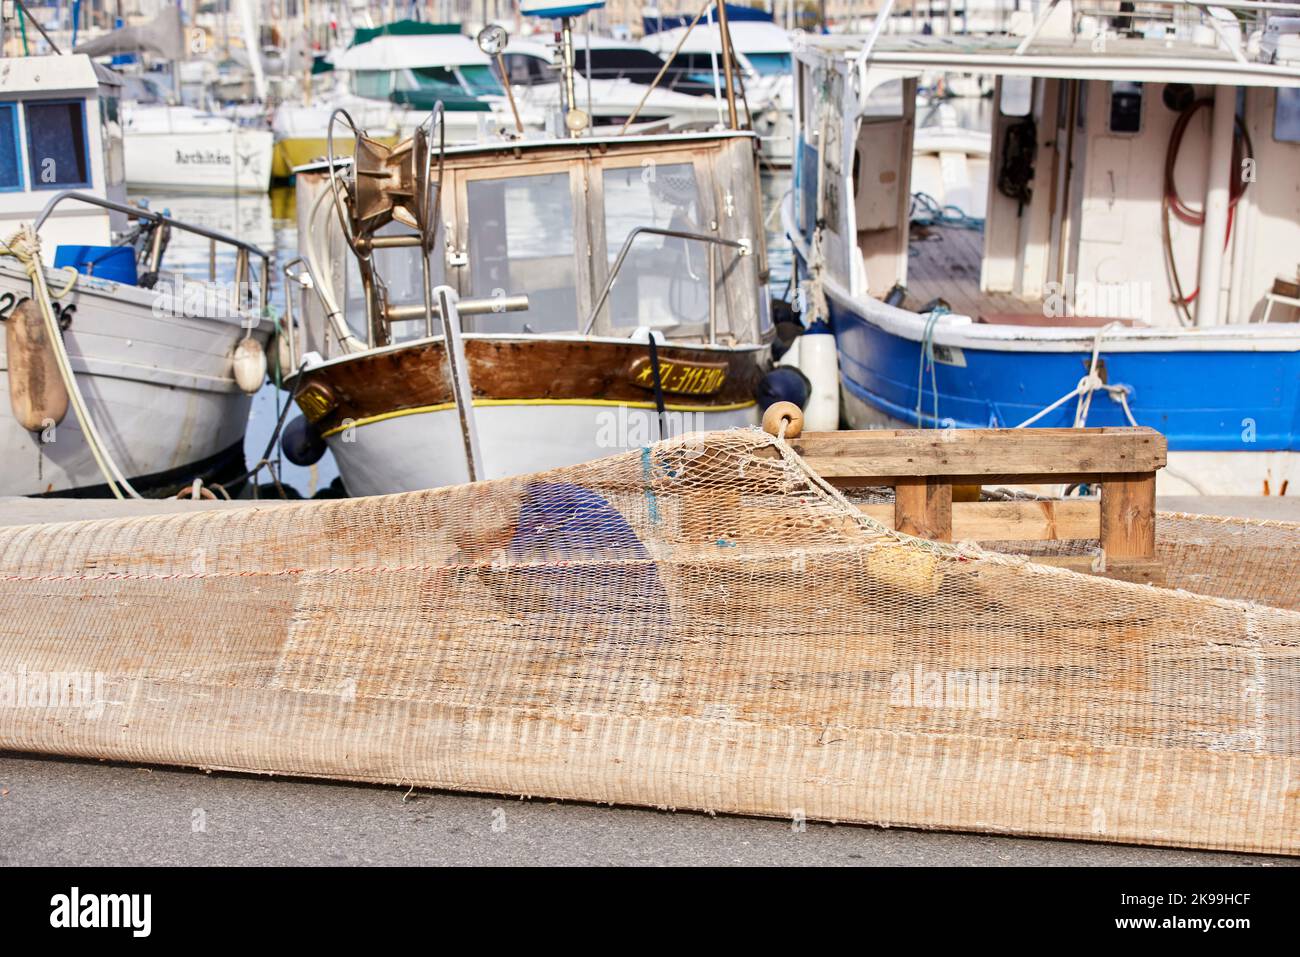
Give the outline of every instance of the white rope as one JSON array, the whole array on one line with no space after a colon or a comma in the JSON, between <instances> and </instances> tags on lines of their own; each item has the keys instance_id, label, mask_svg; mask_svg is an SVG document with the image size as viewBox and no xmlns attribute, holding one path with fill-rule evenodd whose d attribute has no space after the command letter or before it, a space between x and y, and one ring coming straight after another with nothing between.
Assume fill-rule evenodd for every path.
<instances>
[{"instance_id":1,"label":"white rope","mask_svg":"<svg viewBox=\"0 0 1300 957\"><path fill-rule=\"evenodd\" d=\"M1093 346L1088 372L1072 390L1015 427L1020 428L1028 427L1062 406L1073 398L1079 397L1073 424L1074 429L1086 427L1093 394L1097 392L1105 392L1111 400L1120 404L1127 420L1132 427L1139 427L1127 401L1128 390L1127 386L1105 383L1097 373L1102 341L1108 331L1121 325L1120 323L1111 323L1097 331L1093 338Z\"/></svg>"},{"instance_id":2,"label":"white rope","mask_svg":"<svg viewBox=\"0 0 1300 957\"><path fill-rule=\"evenodd\" d=\"M83 433L84 439L112 494L117 498L142 498L127 480L107 450L82 396L67 354L46 282L40 254L40 240L29 224L23 227L0 247L0 254L11 255L22 263L32 283L33 298L41 311L57 365ZM71 287L70 282L60 295L66 294Z\"/></svg>"}]
</instances>

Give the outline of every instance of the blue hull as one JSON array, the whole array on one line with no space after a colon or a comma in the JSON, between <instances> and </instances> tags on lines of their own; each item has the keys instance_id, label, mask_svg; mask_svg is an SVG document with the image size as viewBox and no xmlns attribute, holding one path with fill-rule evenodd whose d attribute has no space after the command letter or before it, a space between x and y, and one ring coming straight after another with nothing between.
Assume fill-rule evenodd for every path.
<instances>
[{"instance_id":1,"label":"blue hull","mask_svg":"<svg viewBox=\"0 0 1300 957\"><path fill-rule=\"evenodd\" d=\"M922 344L886 331L832 299L830 306L832 330L836 339L844 392L884 415L912 427L1013 427L1027 420L1072 390L1088 370L1090 352L1034 352L965 348L947 354L940 348L933 379L927 365L918 391ZM1103 343L1101 354L1108 384L1128 386L1128 403L1138 423L1162 431L1173 451L1300 451L1300 351L1185 351L1107 352ZM1130 424L1119 402L1098 391L1092 399L1087 426L1126 426ZM1073 426L1077 401L1072 399L1034 423L1038 427Z\"/></svg>"}]
</instances>

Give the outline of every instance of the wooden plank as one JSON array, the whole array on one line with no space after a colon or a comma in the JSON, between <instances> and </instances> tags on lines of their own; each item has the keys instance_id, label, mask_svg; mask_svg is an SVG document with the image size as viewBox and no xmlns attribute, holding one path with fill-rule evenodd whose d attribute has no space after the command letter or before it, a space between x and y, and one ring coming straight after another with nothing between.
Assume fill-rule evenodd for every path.
<instances>
[{"instance_id":1,"label":"wooden plank","mask_svg":"<svg viewBox=\"0 0 1300 957\"><path fill-rule=\"evenodd\" d=\"M1015 501L953 502L952 507L951 534L954 541L1033 541L1087 539L1097 539L1099 535L1100 509L1096 500L1071 500L1067 501ZM890 528L895 528L895 506L889 503L858 505L860 511Z\"/></svg>"},{"instance_id":2,"label":"wooden plank","mask_svg":"<svg viewBox=\"0 0 1300 957\"><path fill-rule=\"evenodd\" d=\"M935 476L959 476L978 485L984 476L1039 476L1072 477L1077 475L1151 473L1164 466L1166 458L1165 436L1149 428L1053 429L1018 429L870 430L804 433L791 444L813 469L827 479Z\"/></svg>"},{"instance_id":3,"label":"wooden plank","mask_svg":"<svg viewBox=\"0 0 1300 957\"><path fill-rule=\"evenodd\" d=\"M1067 569L1081 573L1141 584L1164 585L1166 581L1164 563L1156 558L1131 559L1101 560L1101 556L1083 555L1079 556L1029 556L1032 562Z\"/></svg>"},{"instance_id":4,"label":"wooden plank","mask_svg":"<svg viewBox=\"0 0 1300 957\"><path fill-rule=\"evenodd\" d=\"M936 541L952 541L952 485L931 479L909 477L898 480L895 487L894 526L899 532Z\"/></svg>"},{"instance_id":5,"label":"wooden plank","mask_svg":"<svg viewBox=\"0 0 1300 957\"><path fill-rule=\"evenodd\" d=\"M1153 472L1145 475L1113 477L1102 484L1100 512L1100 543L1109 561L1152 557L1155 553L1155 476Z\"/></svg>"}]
</instances>

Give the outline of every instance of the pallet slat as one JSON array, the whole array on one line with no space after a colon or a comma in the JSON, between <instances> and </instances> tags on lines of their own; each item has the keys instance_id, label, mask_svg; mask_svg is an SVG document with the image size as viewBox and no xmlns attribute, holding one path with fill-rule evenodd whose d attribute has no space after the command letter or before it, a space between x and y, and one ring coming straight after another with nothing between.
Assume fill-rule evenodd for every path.
<instances>
[{"instance_id":1,"label":"pallet slat","mask_svg":"<svg viewBox=\"0 0 1300 957\"><path fill-rule=\"evenodd\" d=\"M1147 428L1109 428L1105 429L879 430L804 433L792 442L793 447L823 478L839 480L929 476L976 478L983 476L1051 476L1058 480L1084 475L1148 473L1165 466L1166 444L1162 434Z\"/></svg>"},{"instance_id":2,"label":"pallet slat","mask_svg":"<svg viewBox=\"0 0 1300 957\"><path fill-rule=\"evenodd\" d=\"M1100 508L1098 502L1089 500L1070 501L1022 501L954 502L951 507L951 539L957 541L1032 541L1098 539L1100 534ZM860 511L896 531L895 505L884 503L859 506Z\"/></svg>"}]
</instances>

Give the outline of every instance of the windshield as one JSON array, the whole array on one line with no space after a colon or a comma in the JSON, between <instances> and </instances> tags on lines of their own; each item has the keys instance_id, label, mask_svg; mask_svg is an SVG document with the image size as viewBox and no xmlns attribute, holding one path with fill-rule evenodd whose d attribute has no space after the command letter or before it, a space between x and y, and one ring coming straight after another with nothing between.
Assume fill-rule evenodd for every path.
<instances>
[{"instance_id":1,"label":"windshield","mask_svg":"<svg viewBox=\"0 0 1300 957\"><path fill-rule=\"evenodd\" d=\"M748 53L744 55L759 76L772 76L790 74L792 65L791 56L789 53L776 52L766 53Z\"/></svg>"},{"instance_id":2,"label":"windshield","mask_svg":"<svg viewBox=\"0 0 1300 957\"><path fill-rule=\"evenodd\" d=\"M444 67L421 67L401 71L397 89L402 90L420 90L450 93L463 93L462 87L451 70Z\"/></svg>"},{"instance_id":3,"label":"windshield","mask_svg":"<svg viewBox=\"0 0 1300 957\"><path fill-rule=\"evenodd\" d=\"M487 95L504 95L504 91L489 65L464 65L459 68L459 72L466 86L471 93L478 96Z\"/></svg>"},{"instance_id":4,"label":"windshield","mask_svg":"<svg viewBox=\"0 0 1300 957\"><path fill-rule=\"evenodd\" d=\"M591 78L596 79L613 79L624 78L647 85L655 79L663 65L664 60L649 51L632 48L614 48L606 49L596 48L591 51ZM575 48L575 70L582 75L587 75L587 50Z\"/></svg>"}]
</instances>

